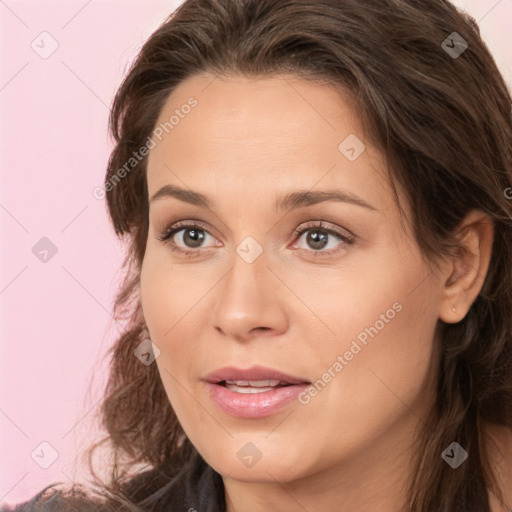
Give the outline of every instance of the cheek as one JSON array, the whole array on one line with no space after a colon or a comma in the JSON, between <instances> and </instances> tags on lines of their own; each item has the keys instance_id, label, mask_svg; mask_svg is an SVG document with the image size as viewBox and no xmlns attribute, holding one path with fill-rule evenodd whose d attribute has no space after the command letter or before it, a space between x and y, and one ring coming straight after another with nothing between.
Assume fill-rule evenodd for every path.
<instances>
[{"instance_id":1,"label":"cheek","mask_svg":"<svg viewBox=\"0 0 512 512\"><path fill-rule=\"evenodd\" d=\"M158 249L148 249L142 265L140 283L142 310L151 340L160 349L160 354L156 361L167 393L173 405L177 406L183 391L184 397L188 396L181 386L189 387L189 383L198 377L195 362L199 356L197 342L200 338L200 333L205 329L211 304L210 300L212 288L218 280L217 276L211 276L212 272L202 271L193 265L171 265L165 251ZM209 354L203 354L206 358Z\"/></svg>"},{"instance_id":2,"label":"cheek","mask_svg":"<svg viewBox=\"0 0 512 512\"><path fill-rule=\"evenodd\" d=\"M189 314L197 300L198 291L195 283L187 287L187 279L180 270L172 269L168 261L164 261L160 252L148 249L142 265L140 280L140 297L144 318L151 340L161 350L156 362L168 398L181 423L186 416L195 405L182 386L187 386L190 351L191 345L187 340L186 332L189 340L191 335L190 329L194 327L189 320L193 317Z\"/></svg>"},{"instance_id":3,"label":"cheek","mask_svg":"<svg viewBox=\"0 0 512 512\"><path fill-rule=\"evenodd\" d=\"M187 324L188 317L208 289L208 283L186 268L170 264L165 251L149 247L142 265L140 281L140 287L141 303L145 320L152 339L156 344L158 340L164 343L163 349L177 339L176 332L183 329L183 326Z\"/></svg>"},{"instance_id":4,"label":"cheek","mask_svg":"<svg viewBox=\"0 0 512 512\"><path fill-rule=\"evenodd\" d=\"M337 312L330 310L337 335L336 341L320 347L320 351L316 353L317 368L321 368L324 373L317 375L320 381L316 381L317 396L311 398L312 414L322 414L320 409L330 411L329 416L344 427L347 439L360 440L364 424L365 436L376 437L381 435L401 418L412 413L420 417L428 407L435 368L432 360L434 353L434 332L437 321L435 291L427 280L413 292L411 283L421 281L414 278L402 279L397 275L387 283L382 282L365 295L364 304L353 296L346 306L341 305Z\"/></svg>"}]
</instances>

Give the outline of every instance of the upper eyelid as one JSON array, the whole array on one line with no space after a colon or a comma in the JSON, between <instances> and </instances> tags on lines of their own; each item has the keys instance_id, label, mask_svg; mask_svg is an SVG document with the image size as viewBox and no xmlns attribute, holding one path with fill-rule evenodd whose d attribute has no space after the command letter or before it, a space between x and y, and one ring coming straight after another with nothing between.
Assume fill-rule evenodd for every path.
<instances>
[{"instance_id":1,"label":"upper eyelid","mask_svg":"<svg viewBox=\"0 0 512 512\"><path fill-rule=\"evenodd\" d=\"M214 236L209 228L205 227L206 223L196 220L186 220L182 221L177 221L173 223L167 225L162 232L164 233L174 231L190 228L197 227L204 231L205 231Z\"/></svg>"},{"instance_id":2,"label":"upper eyelid","mask_svg":"<svg viewBox=\"0 0 512 512\"><path fill-rule=\"evenodd\" d=\"M306 231L310 229L316 229L328 231L338 235L345 236L352 239L356 237L351 231L346 228L339 226L327 221L322 220L320 221L309 221L298 227L294 231L294 233L300 233Z\"/></svg>"}]
</instances>

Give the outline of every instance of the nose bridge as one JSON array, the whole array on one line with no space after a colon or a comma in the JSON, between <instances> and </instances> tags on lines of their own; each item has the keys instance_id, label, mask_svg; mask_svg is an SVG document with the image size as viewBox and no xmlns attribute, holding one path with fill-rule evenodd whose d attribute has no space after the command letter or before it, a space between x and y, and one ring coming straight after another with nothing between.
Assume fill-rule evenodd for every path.
<instances>
[{"instance_id":1,"label":"nose bridge","mask_svg":"<svg viewBox=\"0 0 512 512\"><path fill-rule=\"evenodd\" d=\"M284 306L277 291L278 281L267 266L269 262L266 253L261 245L253 239L247 236L235 249L232 268L225 277L222 284L218 289L214 318L215 326L226 334L237 339L243 339L249 336L253 329L264 328L276 331L280 331L286 328L286 315Z\"/></svg>"}]
</instances>

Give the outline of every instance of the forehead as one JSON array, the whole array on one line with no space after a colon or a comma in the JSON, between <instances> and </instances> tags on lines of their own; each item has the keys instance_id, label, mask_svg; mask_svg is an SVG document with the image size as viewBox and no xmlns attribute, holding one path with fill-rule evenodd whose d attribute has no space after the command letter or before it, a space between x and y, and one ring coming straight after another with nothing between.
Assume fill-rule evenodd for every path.
<instances>
[{"instance_id":1,"label":"forehead","mask_svg":"<svg viewBox=\"0 0 512 512\"><path fill-rule=\"evenodd\" d=\"M309 189L323 185L330 188L340 186L366 198L379 208L384 208L382 189L387 186L387 175L382 156L366 138L349 94L342 94L333 87L289 76L251 78L230 76L197 75L181 83L168 98L161 112L155 128L160 129L158 137L152 136L156 146L150 150L148 165L148 187L150 196L161 186L171 183L188 186L197 190L224 193L258 190L265 195L277 188L287 189L299 187Z\"/></svg>"}]
</instances>

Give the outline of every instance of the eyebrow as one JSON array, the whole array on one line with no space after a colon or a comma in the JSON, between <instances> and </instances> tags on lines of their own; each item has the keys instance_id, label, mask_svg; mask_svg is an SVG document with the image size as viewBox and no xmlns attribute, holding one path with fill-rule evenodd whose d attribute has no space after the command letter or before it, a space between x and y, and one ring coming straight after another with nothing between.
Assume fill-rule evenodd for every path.
<instances>
[{"instance_id":1,"label":"eyebrow","mask_svg":"<svg viewBox=\"0 0 512 512\"><path fill-rule=\"evenodd\" d=\"M343 202L366 208L371 210L378 211L375 207L371 205L362 199L348 192L339 190L313 191L307 191L299 190L279 197L274 204L276 211L300 208L316 204L327 201L334 201ZM165 197L172 197L187 203L201 207L212 209L214 205L206 196L198 192L181 188L173 185L166 185L161 188L152 196L150 201L152 202Z\"/></svg>"}]
</instances>

